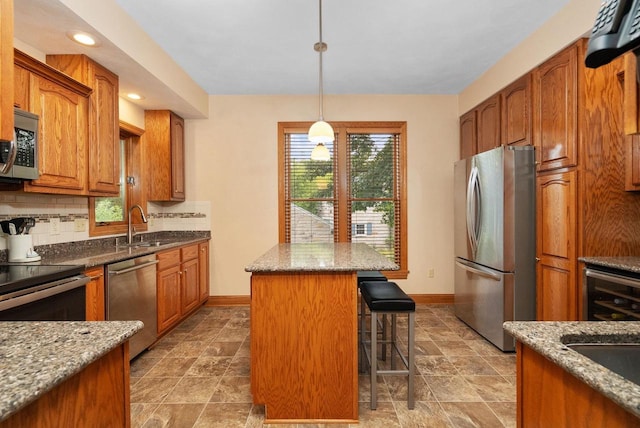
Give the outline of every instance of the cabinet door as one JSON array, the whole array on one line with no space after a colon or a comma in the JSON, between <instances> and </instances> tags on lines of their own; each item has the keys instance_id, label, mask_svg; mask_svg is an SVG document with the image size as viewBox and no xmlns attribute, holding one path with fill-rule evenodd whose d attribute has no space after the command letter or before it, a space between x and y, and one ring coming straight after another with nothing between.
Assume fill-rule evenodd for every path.
<instances>
[{"instance_id":1,"label":"cabinet door","mask_svg":"<svg viewBox=\"0 0 640 428\"><path fill-rule=\"evenodd\" d=\"M171 112L171 175L172 179L171 198L173 200L185 200L185 175L184 138L184 121L185 120Z\"/></svg>"},{"instance_id":2,"label":"cabinet door","mask_svg":"<svg viewBox=\"0 0 640 428\"><path fill-rule=\"evenodd\" d=\"M477 154L477 144L476 121L476 111L475 109L460 117L460 159L464 159Z\"/></svg>"},{"instance_id":3,"label":"cabinet door","mask_svg":"<svg viewBox=\"0 0 640 428\"><path fill-rule=\"evenodd\" d=\"M105 300L104 277L104 266L98 266L87 270L84 273L90 278L90 282L86 286L86 321L105 321Z\"/></svg>"},{"instance_id":4,"label":"cabinet door","mask_svg":"<svg viewBox=\"0 0 640 428\"><path fill-rule=\"evenodd\" d=\"M581 44L569 47L541 65L533 71L533 121L534 125L533 132L534 143L538 153L538 170L542 171L577 165L577 86L578 52Z\"/></svg>"},{"instance_id":5,"label":"cabinet door","mask_svg":"<svg viewBox=\"0 0 640 428\"><path fill-rule=\"evenodd\" d=\"M208 299L209 295L209 242L199 243L199 278L200 298L200 302L204 302Z\"/></svg>"},{"instance_id":6,"label":"cabinet door","mask_svg":"<svg viewBox=\"0 0 640 428\"><path fill-rule=\"evenodd\" d=\"M532 144L531 137L531 75L527 74L511 84L501 92L501 115L502 137L502 145L527 145Z\"/></svg>"},{"instance_id":7,"label":"cabinet door","mask_svg":"<svg viewBox=\"0 0 640 428\"><path fill-rule=\"evenodd\" d=\"M104 194L120 194L120 154L119 131L119 102L118 98L119 84L117 76L98 64L91 63L92 84L93 92L90 99L91 103L91 110L89 116L89 191Z\"/></svg>"},{"instance_id":8,"label":"cabinet door","mask_svg":"<svg viewBox=\"0 0 640 428\"><path fill-rule=\"evenodd\" d=\"M477 109L477 149L479 153L501 146L500 127L500 99L499 95L494 95L481 104Z\"/></svg>"},{"instance_id":9,"label":"cabinet door","mask_svg":"<svg viewBox=\"0 0 640 428\"><path fill-rule=\"evenodd\" d=\"M577 174L575 170L569 172L541 175L537 178L537 314L538 320L576 320L578 315L577 269L576 250L576 202Z\"/></svg>"},{"instance_id":10,"label":"cabinet door","mask_svg":"<svg viewBox=\"0 0 640 428\"><path fill-rule=\"evenodd\" d=\"M158 271L157 278L157 290L158 332L161 333L174 325L180 319L181 311L181 281L180 266L176 265L165 269Z\"/></svg>"},{"instance_id":11,"label":"cabinet door","mask_svg":"<svg viewBox=\"0 0 640 428\"><path fill-rule=\"evenodd\" d=\"M197 258L183 263L181 271L182 273L182 300L181 304L182 314L185 314L197 307L200 302L199 273L198 260Z\"/></svg>"},{"instance_id":12,"label":"cabinet door","mask_svg":"<svg viewBox=\"0 0 640 428\"><path fill-rule=\"evenodd\" d=\"M9 141L13 140L14 126L13 99L14 101L14 71L13 48L13 0L0 0L0 140Z\"/></svg>"},{"instance_id":13,"label":"cabinet door","mask_svg":"<svg viewBox=\"0 0 640 428\"><path fill-rule=\"evenodd\" d=\"M25 190L37 190L32 187L48 187L68 190L80 194L86 193L86 148L88 127L87 120L88 99L46 79L31 73L30 78L30 106L29 110L39 115L38 157L40 177L29 184L25 182Z\"/></svg>"}]
</instances>

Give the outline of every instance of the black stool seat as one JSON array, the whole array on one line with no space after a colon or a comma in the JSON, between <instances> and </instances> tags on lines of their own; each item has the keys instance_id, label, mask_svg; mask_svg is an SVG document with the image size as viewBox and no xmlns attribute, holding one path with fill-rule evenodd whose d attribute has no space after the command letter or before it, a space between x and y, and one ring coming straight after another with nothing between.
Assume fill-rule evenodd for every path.
<instances>
[{"instance_id":1,"label":"black stool seat","mask_svg":"<svg viewBox=\"0 0 640 428\"><path fill-rule=\"evenodd\" d=\"M387 277L383 275L380 271L357 271L357 277L358 285L363 282L366 281L387 281Z\"/></svg>"},{"instance_id":2,"label":"black stool seat","mask_svg":"<svg viewBox=\"0 0 640 428\"><path fill-rule=\"evenodd\" d=\"M382 281L363 281L360 285L361 294L370 310L377 312L408 312L415 311L415 301L410 297L394 282Z\"/></svg>"}]
</instances>

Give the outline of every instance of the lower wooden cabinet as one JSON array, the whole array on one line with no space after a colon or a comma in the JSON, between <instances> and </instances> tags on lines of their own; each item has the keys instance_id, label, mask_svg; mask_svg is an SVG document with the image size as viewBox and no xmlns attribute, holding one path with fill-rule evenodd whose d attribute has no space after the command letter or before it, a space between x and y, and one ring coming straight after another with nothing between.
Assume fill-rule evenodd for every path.
<instances>
[{"instance_id":1,"label":"lower wooden cabinet","mask_svg":"<svg viewBox=\"0 0 640 428\"><path fill-rule=\"evenodd\" d=\"M577 222L577 171L571 171L548 174L540 174L537 178L537 280L537 319L547 321L576 320L578 316L577 267Z\"/></svg>"},{"instance_id":2,"label":"lower wooden cabinet","mask_svg":"<svg viewBox=\"0 0 640 428\"><path fill-rule=\"evenodd\" d=\"M198 306L200 302L199 275L199 252L198 244L181 248L181 315L185 315Z\"/></svg>"},{"instance_id":3,"label":"lower wooden cabinet","mask_svg":"<svg viewBox=\"0 0 640 428\"><path fill-rule=\"evenodd\" d=\"M199 279L200 297L200 301L204 303L208 300L209 294L209 242L204 242L199 244Z\"/></svg>"},{"instance_id":4,"label":"lower wooden cabinet","mask_svg":"<svg viewBox=\"0 0 640 428\"><path fill-rule=\"evenodd\" d=\"M157 253L158 262L157 269L157 294L158 334L164 333L186 317L205 301L202 289L206 288L208 296L208 242L188 245L183 247ZM200 248L205 248L207 255L206 276L200 262L202 258Z\"/></svg>"},{"instance_id":5,"label":"lower wooden cabinet","mask_svg":"<svg viewBox=\"0 0 640 428\"><path fill-rule=\"evenodd\" d=\"M158 262L157 269L157 313L158 333L162 333L174 325L179 321L181 313L180 308L180 250L177 249L168 251L157 253Z\"/></svg>"},{"instance_id":6,"label":"lower wooden cabinet","mask_svg":"<svg viewBox=\"0 0 640 428\"><path fill-rule=\"evenodd\" d=\"M104 267L101 265L86 270L85 275L89 277L90 281L86 286L86 321L101 321L105 320L105 294L104 271Z\"/></svg>"}]
</instances>

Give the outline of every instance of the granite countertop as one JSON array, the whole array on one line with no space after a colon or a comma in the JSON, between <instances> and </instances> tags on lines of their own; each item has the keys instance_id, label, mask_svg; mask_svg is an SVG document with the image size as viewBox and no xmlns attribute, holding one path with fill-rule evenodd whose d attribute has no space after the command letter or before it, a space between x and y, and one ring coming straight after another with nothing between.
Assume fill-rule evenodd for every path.
<instances>
[{"instance_id":1,"label":"granite countertop","mask_svg":"<svg viewBox=\"0 0 640 428\"><path fill-rule=\"evenodd\" d=\"M599 266L626 271L637 273L640 273L640 257L632 256L621 256L617 257L582 257L578 260L587 264Z\"/></svg>"},{"instance_id":2,"label":"granite countertop","mask_svg":"<svg viewBox=\"0 0 640 428\"><path fill-rule=\"evenodd\" d=\"M332 272L338 271L379 270L398 270L399 266L366 244L358 243L323 243L301 244L282 244L276 245L245 268L246 272L317 272L321 271Z\"/></svg>"},{"instance_id":3,"label":"granite countertop","mask_svg":"<svg viewBox=\"0 0 640 428\"><path fill-rule=\"evenodd\" d=\"M36 247L36 251L42 256L42 260L35 264L43 264L82 265L88 268L112 263L132 258L146 255L210 239L210 232L163 232L137 235L135 239L136 244L142 241L154 244L149 246L130 245L124 244L116 245L117 239L90 240L42 247Z\"/></svg>"},{"instance_id":4,"label":"granite countertop","mask_svg":"<svg viewBox=\"0 0 640 428\"><path fill-rule=\"evenodd\" d=\"M21 408L36 400L45 393L91 364L128 339L144 327L141 321L112 321L90 322L75 321L63 322L30 322L0 322L0 378L2 382L0 389L0 420L4 420Z\"/></svg>"},{"instance_id":5,"label":"granite countertop","mask_svg":"<svg viewBox=\"0 0 640 428\"><path fill-rule=\"evenodd\" d=\"M504 329L519 341L558 365L574 376L609 398L636 416L640 417L640 386L628 380L566 346L571 343L640 343L640 323L632 321L592 322L585 321L573 322L547 322L515 321L504 323Z\"/></svg>"}]
</instances>

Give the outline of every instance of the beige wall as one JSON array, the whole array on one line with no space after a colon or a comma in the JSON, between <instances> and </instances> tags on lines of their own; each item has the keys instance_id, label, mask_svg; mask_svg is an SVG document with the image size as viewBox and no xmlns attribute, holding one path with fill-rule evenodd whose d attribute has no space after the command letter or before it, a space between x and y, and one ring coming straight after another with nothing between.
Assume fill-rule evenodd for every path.
<instances>
[{"instance_id":1,"label":"beige wall","mask_svg":"<svg viewBox=\"0 0 640 428\"><path fill-rule=\"evenodd\" d=\"M211 201L212 256L211 261L212 274L211 295L249 295L249 276L243 268L278 241L277 121L314 121L317 115L317 96L210 96L209 120L187 120L186 125L186 143L188 200ZM458 153L458 101L456 96L410 96L325 96L325 119L339 121L374 120L406 121L408 136L408 191L409 279L398 282L407 292L415 294L453 293L453 236L452 167ZM429 268L436 270L433 278L426 277Z\"/></svg>"},{"instance_id":2,"label":"beige wall","mask_svg":"<svg viewBox=\"0 0 640 428\"><path fill-rule=\"evenodd\" d=\"M601 0L572 0L562 10L513 50L459 94L459 113L463 114L508 84L529 71L561 49L579 38L589 34L595 19Z\"/></svg>"}]
</instances>

